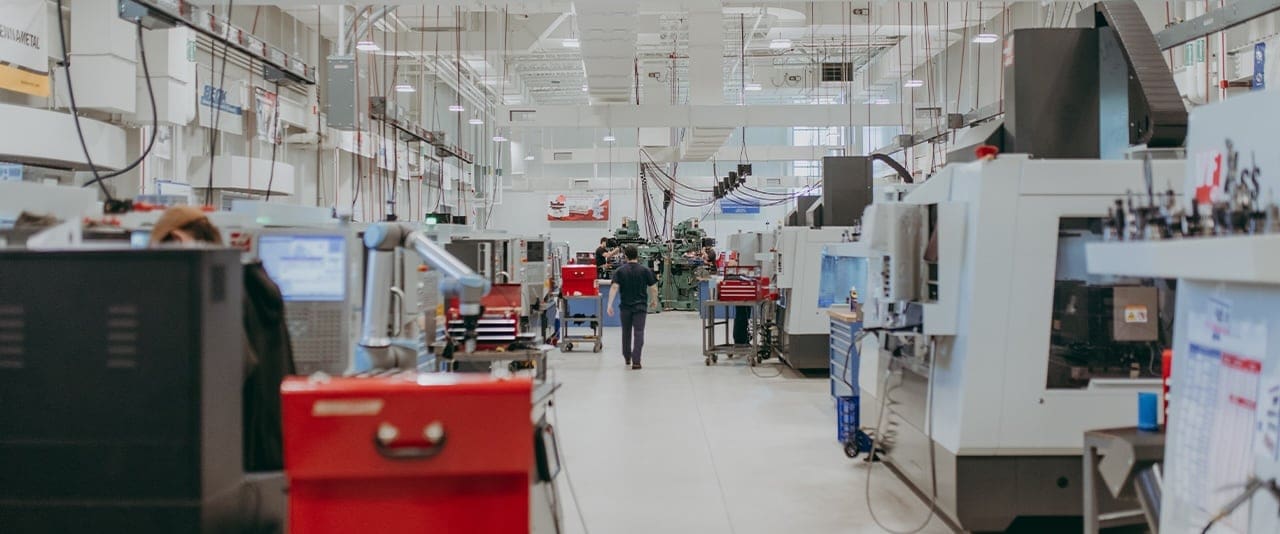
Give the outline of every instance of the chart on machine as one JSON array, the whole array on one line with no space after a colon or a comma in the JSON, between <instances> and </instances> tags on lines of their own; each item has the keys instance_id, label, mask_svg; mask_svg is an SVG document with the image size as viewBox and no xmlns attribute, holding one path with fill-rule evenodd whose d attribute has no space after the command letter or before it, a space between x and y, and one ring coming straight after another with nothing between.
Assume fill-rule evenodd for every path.
<instances>
[{"instance_id":1,"label":"chart on machine","mask_svg":"<svg viewBox=\"0 0 1280 534\"><path fill-rule=\"evenodd\" d=\"M1185 371L1175 367L1174 373L1185 377L1172 393L1171 408L1177 413L1168 430L1177 449L1172 451L1181 461L1171 465L1167 476L1171 491L1184 502L1201 503L1206 515L1218 511L1240 492L1253 471L1253 449L1262 360L1266 352L1266 328L1265 324L1231 319L1228 305L1210 300L1210 310L1206 313L1189 313L1189 344ZM1243 507L1219 523L1220 531L1247 532L1248 507Z\"/></svg>"}]
</instances>

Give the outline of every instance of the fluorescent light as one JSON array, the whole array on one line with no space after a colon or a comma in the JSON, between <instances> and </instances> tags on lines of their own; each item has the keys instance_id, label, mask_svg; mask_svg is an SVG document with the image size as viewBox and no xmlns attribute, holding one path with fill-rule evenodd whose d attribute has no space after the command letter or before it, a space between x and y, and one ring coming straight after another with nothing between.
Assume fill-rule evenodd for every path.
<instances>
[{"instance_id":1,"label":"fluorescent light","mask_svg":"<svg viewBox=\"0 0 1280 534\"><path fill-rule=\"evenodd\" d=\"M534 161L536 158L534 156L530 155L529 156L525 156L524 160L527 161Z\"/></svg>"},{"instance_id":2,"label":"fluorescent light","mask_svg":"<svg viewBox=\"0 0 1280 534\"><path fill-rule=\"evenodd\" d=\"M508 141L509 140L505 137L501 135L496 135L491 139L495 142L499 142L499 143Z\"/></svg>"},{"instance_id":3,"label":"fluorescent light","mask_svg":"<svg viewBox=\"0 0 1280 534\"><path fill-rule=\"evenodd\" d=\"M791 48L793 44L790 39L782 38L772 39L768 48L777 50Z\"/></svg>"},{"instance_id":4,"label":"fluorescent light","mask_svg":"<svg viewBox=\"0 0 1280 534\"><path fill-rule=\"evenodd\" d=\"M908 80L904 83L904 87L909 88L918 88L923 86L924 82L920 80L916 80Z\"/></svg>"},{"instance_id":5,"label":"fluorescent light","mask_svg":"<svg viewBox=\"0 0 1280 534\"><path fill-rule=\"evenodd\" d=\"M589 89L588 85L584 84L582 87L582 91L584 92L588 92L589 90Z\"/></svg>"},{"instance_id":6,"label":"fluorescent light","mask_svg":"<svg viewBox=\"0 0 1280 534\"><path fill-rule=\"evenodd\" d=\"M417 90L411 85L407 83L401 83L394 86L395 92L406 93L412 93Z\"/></svg>"},{"instance_id":7,"label":"fluorescent light","mask_svg":"<svg viewBox=\"0 0 1280 534\"><path fill-rule=\"evenodd\" d=\"M612 135L607 135L602 138L603 143L604 142L609 143L616 142L616 137Z\"/></svg>"},{"instance_id":8,"label":"fluorescent light","mask_svg":"<svg viewBox=\"0 0 1280 534\"><path fill-rule=\"evenodd\" d=\"M745 91L762 91L762 86L758 83L747 83L743 86Z\"/></svg>"},{"instance_id":9,"label":"fluorescent light","mask_svg":"<svg viewBox=\"0 0 1280 534\"><path fill-rule=\"evenodd\" d=\"M890 100L886 98L876 98L871 101L872 104L879 105L886 105L890 103Z\"/></svg>"},{"instance_id":10,"label":"fluorescent light","mask_svg":"<svg viewBox=\"0 0 1280 534\"><path fill-rule=\"evenodd\" d=\"M562 46L568 48L580 48L581 45L579 39L575 38L567 38L562 41Z\"/></svg>"},{"instance_id":11,"label":"fluorescent light","mask_svg":"<svg viewBox=\"0 0 1280 534\"><path fill-rule=\"evenodd\" d=\"M356 45L357 50L369 52L382 50L375 42L367 40L361 40Z\"/></svg>"},{"instance_id":12,"label":"fluorescent light","mask_svg":"<svg viewBox=\"0 0 1280 534\"><path fill-rule=\"evenodd\" d=\"M466 109L461 105L459 104L449 105L448 110L452 112L462 112Z\"/></svg>"},{"instance_id":13,"label":"fluorescent light","mask_svg":"<svg viewBox=\"0 0 1280 534\"><path fill-rule=\"evenodd\" d=\"M474 125L481 125L485 122L482 119L478 118L473 118L469 120L469 124Z\"/></svg>"},{"instance_id":14,"label":"fluorescent light","mask_svg":"<svg viewBox=\"0 0 1280 534\"><path fill-rule=\"evenodd\" d=\"M999 40L999 36L995 34L991 33L980 33L971 40L972 43L983 44L988 44L997 42Z\"/></svg>"}]
</instances>

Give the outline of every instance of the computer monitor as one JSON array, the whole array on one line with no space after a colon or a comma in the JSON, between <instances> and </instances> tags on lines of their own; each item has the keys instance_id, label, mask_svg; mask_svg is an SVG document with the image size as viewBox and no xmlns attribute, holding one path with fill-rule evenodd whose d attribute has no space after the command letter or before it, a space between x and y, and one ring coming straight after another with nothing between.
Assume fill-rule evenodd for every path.
<instances>
[{"instance_id":1,"label":"computer monitor","mask_svg":"<svg viewBox=\"0 0 1280 534\"><path fill-rule=\"evenodd\" d=\"M304 234L300 235L280 234L265 234L260 237L258 245L258 256L267 271L279 287L286 301L319 301L326 302L346 300L347 237L342 235Z\"/></svg>"},{"instance_id":2,"label":"computer monitor","mask_svg":"<svg viewBox=\"0 0 1280 534\"><path fill-rule=\"evenodd\" d=\"M353 347L352 330L353 308L359 300L359 285L361 249L355 232L345 229L270 228L259 231L252 250L279 288L285 301L285 318L290 334L296 367L299 374L308 375L320 371L337 376L349 370Z\"/></svg>"}]
</instances>

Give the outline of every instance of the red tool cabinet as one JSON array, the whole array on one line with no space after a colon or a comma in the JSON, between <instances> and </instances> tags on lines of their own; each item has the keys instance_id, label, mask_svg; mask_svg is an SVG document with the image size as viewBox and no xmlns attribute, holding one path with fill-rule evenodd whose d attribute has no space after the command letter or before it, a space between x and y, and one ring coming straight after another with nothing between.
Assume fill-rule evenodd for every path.
<instances>
[{"instance_id":1,"label":"red tool cabinet","mask_svg":"<svg viewBox=\"0 0 1280 534\"><path fill-rule=\"evenodd\" d=\"M561 267L562 288L560 293L565 296L597 296L599 292L597 284L597 268L592 265L568 265Z\"/></svg>"},{"instance_id":2,"label":"red tool cabinet","mask_svg":"<svg viewBox=\"0 0 1280 534\"><path fill-rule=\"evenodd\" d=\"M527 379L498 379L477 375L407 373L390 377L368 378L334 378L320 382L300 377L289 378L282 387L286 474L289 478L290 531L309 534L460 532L512 533L529 531L531 478L534 455L534 432L531 420L531 382Z\"/></svg>"}]
</instances>

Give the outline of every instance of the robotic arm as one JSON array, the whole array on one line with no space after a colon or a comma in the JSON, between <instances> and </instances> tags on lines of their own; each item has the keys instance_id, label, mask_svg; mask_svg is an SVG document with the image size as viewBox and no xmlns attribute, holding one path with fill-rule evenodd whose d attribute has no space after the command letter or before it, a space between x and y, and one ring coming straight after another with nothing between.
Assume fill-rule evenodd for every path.
<instances>
[{"instance_id":1,"label":"robotic arm","mask_svg":"<svg viewBox=\"0 0 1280 534\"><path fill-rule=\"evenodd\" d=\"M482 313L481 299L490 292L490 283L425 235L405 225L394 223L380 223L367 228L363 239L368 255L362 330L359 345L368 352L375 363L388 361L386 353L392 344L390 318L392 277L396 248L402 247L416 252L427 265L443 274L439 288L444 297L458 297L460 310L465 326L464 351L474 352L476 345L476 327Z\"/></svg>"}]
</instances>

